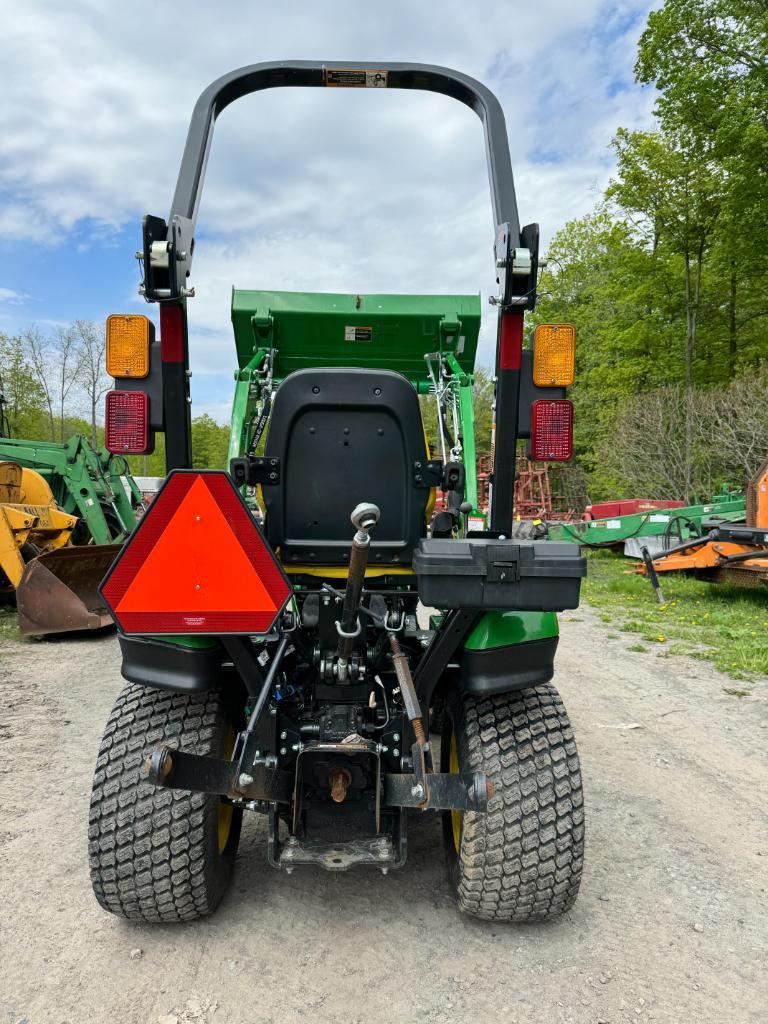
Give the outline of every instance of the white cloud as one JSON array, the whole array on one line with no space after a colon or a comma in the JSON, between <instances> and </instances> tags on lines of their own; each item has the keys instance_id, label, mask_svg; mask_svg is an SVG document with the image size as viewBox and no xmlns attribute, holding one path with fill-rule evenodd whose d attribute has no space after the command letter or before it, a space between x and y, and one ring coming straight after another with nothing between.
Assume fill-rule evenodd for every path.
<instances>
[{"instance_id":1,"label":"white cloud","mask_svg":"<svg viewBox=\"0 0 768 1024\"><path fill-rule=\"evenodd\" d=\"M481 4L395 0L377 7L349 0L283 5L192 2L184 10L144 0L117 8L88 0L63 5L47 0L19 6L0 0L4 100L0 113L0 235L42 245L62 243L76 225L87 224L98 240L148 212L167 215L192 105L202 88L218 75L243 64L276 59L413 60L454 66L486 82L498 94L507 118L522 223L540 220L545 242L563 222L588 210L611 174L610 138L618 125L643 125L649 120L649 93L613 86L631 75L635 44L649 0L542 0L535 5L489 0ZM194 370L223 395L231 388L221 364L234 353L228 319L230 285L307 290L478 292L493 288L491 218L481 128L475 114L450 99L421 93L281 89L252 96L226 110L217 125L200 222L193 278L198 296L191 305ZM481 348L481 362L491 361L490 334ZM208 405L222 400L205 387Z\"/></svg>"},{"instance_id":2,"label":"white cloud","mask_svg":"<svg viewBox=\"0 0 768 1024\"><path fill-rule=\"evenodd\" d=\"M26 295L10 288L0 287L0 303L19 304L23 302L26 297Z\"/></svg>"}]
</instances>

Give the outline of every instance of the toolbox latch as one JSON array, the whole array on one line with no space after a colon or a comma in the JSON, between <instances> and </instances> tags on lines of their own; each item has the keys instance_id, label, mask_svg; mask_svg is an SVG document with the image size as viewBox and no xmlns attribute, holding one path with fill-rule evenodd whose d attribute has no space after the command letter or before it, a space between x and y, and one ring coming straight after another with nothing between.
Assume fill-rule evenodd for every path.
<instances>
[{"instance_id":1,"label":"toolbox latch","mask_svg":"<svg viewBox=\"0 0 768 1024\"><path fill-rule=\"evenodd\" d=\"M488 583L517 583L520 579L518 552L517 545L512 552L508 547L488 547L487 579Z\"/></svg>"}]
</instances>

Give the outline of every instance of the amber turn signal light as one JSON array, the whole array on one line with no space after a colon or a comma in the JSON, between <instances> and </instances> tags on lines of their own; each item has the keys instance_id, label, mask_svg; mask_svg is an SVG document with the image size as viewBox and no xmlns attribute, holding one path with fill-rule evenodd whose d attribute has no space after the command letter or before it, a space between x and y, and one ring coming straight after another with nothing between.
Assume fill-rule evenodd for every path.
<instances>
[{"instance_id":1,"label":"amber turn signal light","mask_svg":"<svg viewBox=\"0 0 768 1024\"><path fill-rule=\"evenodd\" d=\"M123 378L140 379L148 376L150 367L151 322L145 315L126 315L115 314L108 316L106 324L106 369L109 375L115 378Z\"/></svg>"},{"instance_id":2,"label":"amber turn signal light","mask_svg":"<svg viewBox=\"0 0 768 1024\"><path fill-rule=\"evenodd\" d=\"M575 351L576 333L574 325L564 324L541 324L534 330L533 345L533 382L538 387L567 387L573 384L575 368Z\"/></svg>"}]
</instances>

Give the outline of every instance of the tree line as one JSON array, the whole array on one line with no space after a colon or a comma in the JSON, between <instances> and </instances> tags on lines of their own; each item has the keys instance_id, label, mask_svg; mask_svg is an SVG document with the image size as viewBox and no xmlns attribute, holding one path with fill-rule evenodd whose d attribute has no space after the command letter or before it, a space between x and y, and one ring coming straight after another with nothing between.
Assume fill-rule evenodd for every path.
<instances>
[{"instance_id":1,"label":"tree line","mask_svg":"<svg viewBox=\"0 0 768 1024\"><path fill-rule=\"evenodd\" d=\"M623 495L704 498L725 482L740 486L768 453L768 33L768 4L763 0L670 0L650 14L639 44L635 73L637 82L658 88L654 127L648 131L617 130L613 143L617 166L614 177L593 211L565 225L553 238L534 322L569 321L577 326L576 461L568 476L583 501Z\"/></svg>"},{"instance_id":2,"label":"tree line","mask_svg":"<svg viewBox=\"0 0 768 1024\"><path fill-rule=\"evenodd\" d=\"M94 444L98 443L102 400L111 383L104 370L105 332L103 326L79 319L68 326L58 326L46 333L38 327L31 327L14 336L0 334L0 376L8 431L14 437L61 442L74 431L87 433Z\"/></svg>"}]
</instances>

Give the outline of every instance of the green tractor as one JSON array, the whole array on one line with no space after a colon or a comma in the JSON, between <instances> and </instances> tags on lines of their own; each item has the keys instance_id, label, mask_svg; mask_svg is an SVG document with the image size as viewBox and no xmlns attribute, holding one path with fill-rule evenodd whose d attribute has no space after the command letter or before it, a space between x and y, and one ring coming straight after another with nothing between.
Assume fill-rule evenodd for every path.
<instances>
[{"instance_id":1,"label":"green tractor","mask_svg":"<svg viewBox=\"0 0 768 1024\"><path fill-rule=\"evenodd\" d=\"M125 918L162 922L191 920L214 910L230 882L244 813L264 815L268 863L282 871L376 867L385 875L406 863L409 817L438 811L450 884L461 911L488 920L521 922L554 918L573 906L582 874L584 827L580 765L568 716L551 681L558 634L556 611L576 607L586 562L573 544L512 538L514 466L519 438L528 438L534 458L567 459L572 447L572 407L562 385L572 375L572 331L550 329L543 344L523 347L524 312L534 308L539 259L537 225L519 226L504 117L497 99L483 85L457 72L426 65L283 62L247 66L212 83L195 106L169 219L144 218L141 294L159 307L160 339L146 317L117 317L113 353L117 387L107 395L107 444L116 453L146 453L159 429L165 436L168 478L108 573L100 591L118 626L125 686L107 723L95 771L89 830L92 884L102 907ZM477 296L330 295L234 290L232 312L237 358L229 473L191 470L187 316L196 216L214 121L227 105L250 92L281 86L420 89L444 94L471 106L484 125L494 219L498 322L495 380L494 462L490 522L478 515L471 386L481 316ZM430 396L438 407L436 451L429 450L419 396Z\"/></svg>"}]
</instances>

